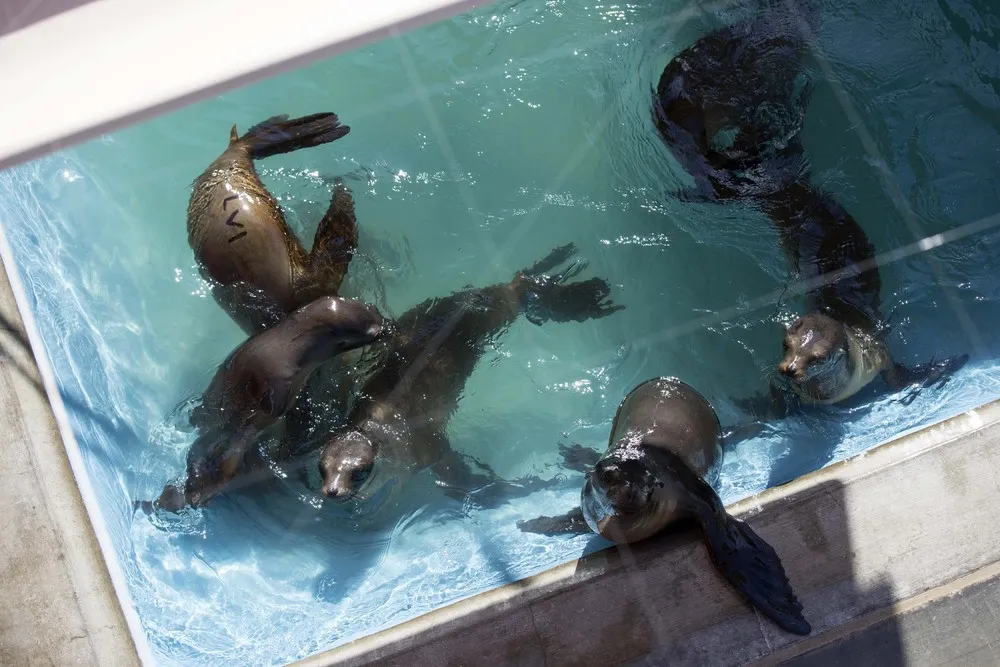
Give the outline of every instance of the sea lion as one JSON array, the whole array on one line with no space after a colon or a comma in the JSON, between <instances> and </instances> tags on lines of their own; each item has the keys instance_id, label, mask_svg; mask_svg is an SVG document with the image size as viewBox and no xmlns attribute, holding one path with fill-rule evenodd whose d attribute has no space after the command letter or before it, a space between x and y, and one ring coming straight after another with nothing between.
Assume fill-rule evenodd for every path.
<instances>
[{"instance_id":1,"label":"sea lion","mask_svg":"<svg viewBox=\"0 0 1000 667\"><path fill-rule=\"evenodd\" d=\"M517 522L521 531L550 534L594 532L618 544L634 543L652 536L679 520L693 519L700 525L710 557L721 574L755 607L788 632L804 635L812 632L775 551L744 522L729 515L712 485L717 483L722 456L722 430L714 409L696 390L674 377L652 378L634 388L619 405L612 427L608 448L603 455L592 450L591 466L581 493L580 506L564 515Z\"/></svg>"},{"instance_id":2,"label":"sea lion","mask_svg":"<svg viewBox=\"0 0 1000 667\"><path fill-rule=\"evenodd\" d=\"M879 376L894 391L915 384L943 383L969 360L967 353L909 367L894 361L885 341L887 327L881 314L880 294L881 282L873 246L860 226L847 211L831 197L800 179L793 182L777 196L763 200L761 206L777 225L783 249L793 270L808 287L805 297L805 313L787 327L783 341L784 355L777 367L779 374L790 387L795 399L806 404L833 404L849 399ZM756 397L741 403L753 411L776 417L786 415L794 403L781 386L772 386L768 397Z\"/></svg>"},{"instance_id":3,"label":"sea lion","mask_svg":"<svg viewBox=\"0 0 1000 667\"><path fill-rule=\"evenodd\" d=\"M652 117L658 132L682 167L695 179L695 185L675 194L684 200L711 201L760 196L776 191L806 170L799 135L813 88L812 78L803 70L802 59L808 47L796 15L772 9L748 19L713 31L676 55L664 68L653 96ZM816 13L805 9L798 15L809 24L815 24Z\"/></svg>"},{"instance_id":4,"label":"sea lion","mask_svg":"<svg viewBox=\"0 0 1000 667\"><path fill-rule=\"evenodd\" d=\"M785 331L785 357L778 365L779 372L790 381L792 393L807 403L836 403L851 397L880 375L893 390L913 384L944 381L969 359L966 354L908 368L893 361L885 343L886 329L880 311L880 280L873 247L859 223L829 195L811 185L799 136L812 88L811 78L803 71L802 61L808 46L802 26L815 29L818 19L813 2L804 2L791 9L769 9L751 19L713 31L676 55L663 71L653 98L652 117L660 136L684 168L695 178L695 186L678 194L682 199L706 201L740 200L767 213L779 231L782 247L793 271L810 284L805 313ZM784 388L771 386L769 395L736 401L752 411L774 417L789 413Z\"/></svg>"},{"instance_id":5,"label":"sea lion","mask_svg":"<svg viewBox=\"0 0 1000 667\"><path fill-rule=\"evenodd\" d=\"M275 198L265 188L254 167L255 160L333 141L348 134L350 127L341 125L335 113L320 113L293 119L285 115L272 117L250 128L241 138L233 125L227 149L196 179L189 202L187 224L189 245L194 251L202 276L212 284L215 299L248 335L277 322L282 316L322 296L336 296L357 245L357 228L352 195L342 183L335 184L328 210L318 225L311 252L307 252L289 227Z\"/></svg>"},{"instance_id":6,"label":"sea lion","mask_svg":"<svg viewBox=\"0 0 1000 667\"><path fill-rule=\"evenodd\" d=\"M192 411L191 420L200 432L187 455L187 476L183 490L172 484L167 485L153 506L176 512L187 505L201 507L227 486L243 469L244 457L261 435L275 427L295 404L300 391L312 372L326 361L342 353L370 344L383 333L383 318L375 307L359 301L327 296L321 297L289 314L277 324L253 336L231 353L221 365L203 395L201 405Z\"/></svg>"},{"instance_id":7,"label":"sea lion","mask_svg":"<svg viewBox=\"0 0 1000 667\"><path fill-rule=\"evenodd\" d=\"M432 298L410 309L398 319L379 345L384 347L384 361L363 385L359 398L348 411L347 426L331 434L322 449L319 462L323 494L330 499L363 502L385 488L399 489L398 481L431 467L440 484L460 494L480 490L474 498L484 505L515 493L531 492L531 485L506 483L485 467L484 474L474 473L447 440L446 427L456 409L467 380L490 341L524 312L531 323L582 321L605 317L624 308L609 301L610 288L604 279L594 278L574 283L566 282L583 268L577 264L552 277L544 274L566 261L576 251L572 245L562 246L533 266L517 273L510 283L467 289L443 298Z\"/></svg>"}]
</instances>

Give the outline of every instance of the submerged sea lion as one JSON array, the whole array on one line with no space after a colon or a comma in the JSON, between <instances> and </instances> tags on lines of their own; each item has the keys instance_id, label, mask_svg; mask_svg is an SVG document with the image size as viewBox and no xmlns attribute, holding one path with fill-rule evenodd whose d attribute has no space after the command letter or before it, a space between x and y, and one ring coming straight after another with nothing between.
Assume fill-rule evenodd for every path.
<instances>
[{"instance_id":1,"label":"submerged sea lion","mask_svg":"<svg viewBox=\"0 0 1000 667\"><path fill-rule=\"evenodd\" d=\"M349 131L334 113L323 113L292 119L285 115L272 117L250 128L241 138L233 126L228 147L195 181L188 209L188 238L204 278L213 284L213 296L248 335L274 324L285 314L322 296L336 296L358 243L353 198L340 182L335 186L329 207L317 229L311 252L307 252L286 222L277 201L263 185L254 167L254 160L330 142L345 136Z\"/></svg>"},{"instance_id":2,"label":"submerged sea lion","mask_svg":"<svg viewBox=\"0 0 1000 667\"><path fill-rule=\"evenodd\" d=\"M717 569L751 604L788 632L804 635L812 632L775 551L744 522L729 515L712 486L717 482L722 455L722 430L714 409L697 391L678 379L661 377L646 381L632 390L619 406L613 423L608 447L603 456L592 450L591 468L581 493L580 506L564 515L517 522L521 531L549 534L594 532L618 544L633 543L655 535L672 523L691 518L700 525L708 551Z\"/></svg>"},{"instance_id":3,"label":"submerged sea lion","mask_svg":"<svg viewBox=\"0 0 1000 667\"><path fill-rule=\"evenodd\" d=\"M383 331L383 320L376 308L362 302L333 297L321 297L291 313L274 326L251 337L224 360L204 394L201 405L192 412L191 420L200 432L188 453L186 481L183 490L169 484L153 506L176 512L186 505L202 506L222 490L242 471L245 455L262 434L277 426L295 403L300 391L312 372L328 359L376 341Z\"/></svg>"},{"instance_id":4,"label":"submerged sea lion","mask_svg":"<svg viewBox=\"0 0 1000 667\"><path fill-rule=\"evenodd\" d=\"M624 308L607 300L611 288L599 277L572 283L566 282L583 268L576 265L555 276L544 275L569 258L575 249L570 245L559 248L530 268L518 273L510 283L460 291L444 298L430 299L406 311L379 345L384 346L384 362L365 383L360 396L347 415L347 427L332 434L322 449L318 466L323 479L322 491L328 498L365 500L380 490L422 470L431 467L440 484L463 493L488 485L488 494L476 495L481 503L498 500L505 494L530 491L527 487L503 482L487 469L485 475L474 473L449 443L445 428L459 401L466 382L489 342L522 313L537 326L547 321L582 321L605 317Z\"/></svg>"},{"instance_id":5,"label":"submerged sea lion","mask_svg":"<svg viewBox=\"0 0 1000 667\"><path fill-rule=\"evenodd\" d=\"M880 281L873 248L861 227L831 196L811 186L799 136L813 83L803 70L802 59L808 46L802 28L816 28L817 12L808 0L793 9L770 9L749 20L713 31L674 57L664 69L653 99L653 120L664 142L695 180L695 187L681 192L681 198L705 201L740 200L763 210L778 228L783 249L793 270L810 283L806 312L785 331L785 356L777 368L790 381L793 393L808 403L837 403L855 394L880 374L893 390L915 383L931 384L945 379L967 361L967 354L909 368L893 361L884 340L886 333L880 310ZM788 405L781 387L771 387L770 395L741 402L755 411L778 417L787 412Z\"/></svg>"},{"instance_id":6,"label":"submerged sea lion","mask_svg":"<svg viewBox=\"0 0 1000 667\"><path fill-rule=\"evenodd\" d=\"M713 31L676 55L665 67L653 96L652 118L662 138L684 169L695 179L695 187L678 192L683 199L709 201L766 195L782 187L805 170L799 135L814 84L801 65L807 46L796 16L785 11L768 10L749 20L745 20ZM803 11L799 16L808 23L816 22L815 12Z\"/></svg>"}]
</instances>

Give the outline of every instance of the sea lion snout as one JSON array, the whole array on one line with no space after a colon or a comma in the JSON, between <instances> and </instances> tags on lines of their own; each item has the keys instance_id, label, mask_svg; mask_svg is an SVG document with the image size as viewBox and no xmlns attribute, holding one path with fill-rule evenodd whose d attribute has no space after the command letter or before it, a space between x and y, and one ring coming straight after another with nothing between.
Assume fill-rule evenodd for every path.
<instances>
[{"instance_id":1,"label":"sea lion snout","mask_svg":"<svg viewBox=\"0 0 1000 667\"><path fill-rule=\"evenodd\" d=\"M639 460L617 460L608 458L598 462L591 476L594 487L602 491L617 511L626 513L639 511L648 504L653 492L652 478L646 467Z\"/></svg>"},{"instance_id":2,"label":"sea lion snout","mask_svg":"<svg viewBox=\"0 0 1000 667\"><path fill-rule=\"evenodd\" d=\"M357 493L369 478L374 468L376 452L374 443L363 432L352 430L332 437L327 443L321 453L319 464L320 473L323 479L322 492L326 497L335 500L347 500Z\"/></svg>"}]
</instances>

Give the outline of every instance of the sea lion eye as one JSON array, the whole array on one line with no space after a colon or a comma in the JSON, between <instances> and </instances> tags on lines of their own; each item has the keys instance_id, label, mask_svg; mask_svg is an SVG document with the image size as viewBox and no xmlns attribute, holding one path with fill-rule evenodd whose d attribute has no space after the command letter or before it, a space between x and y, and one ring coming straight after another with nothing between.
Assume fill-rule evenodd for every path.
<instances>
[{"instance_id":1,"label":"sea lion eye","mask_svg":"<svg viewBox=\"0 0 1000 667\"><path fill-rule=\"evenodd\" d=\"M353 471L351 476L351 480L353 485L358 486L364 483L369 476L371 472L371 467L367 467L362 469Z\"/></svg>"}]
</instances>

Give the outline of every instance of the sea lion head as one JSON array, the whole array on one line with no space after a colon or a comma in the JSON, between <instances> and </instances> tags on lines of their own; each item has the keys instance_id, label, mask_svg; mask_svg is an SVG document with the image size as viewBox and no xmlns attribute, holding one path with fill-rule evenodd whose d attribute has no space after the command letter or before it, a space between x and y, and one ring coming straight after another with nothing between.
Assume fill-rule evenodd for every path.
<instances>
[{"instance_id":1,"label":"sea lion head","mask_svg":"<svg viewBox=\"0 0 1000 667\"><path fill-rule=\"evenodd\" d=\"M328 440L320 455L319 468L323 480L322 491L326 497L336 500L347 500L357 494L371 475L375 463L377 451L375 444L368 436L359 430L352 429L337 434Z\"/></svg>"},{"instance_id":2,"label":"sea lion head","mask_svg":"<svg viewBox=\"0 0 1000 667\"><path fill-rule=\"evenodd\" d=\"M320 323L326 337L336 348L335 353L343 353L371 343L383 335L387 329L385 321L376 307L362 301L330 296L323 296L303 307L304 315Z\"/></svg>"},{"instance_id":3,"label":"sea lion head","mask_svg":"<svg viewBox=\"0 0 1000 667\"><path fill-rule=\"evenodd\" d=\"M676 503L670 501L654 456L641 447L635 448L617 449L600 460L588 476L581 497L581 504L586 522L593 531L617 543L635 542L656 533L670 521L670 516Z\"/></svg>"},{"instance_id":4,"label":"sea lion head","mask_svg":"<svg viewBox=\"0 0 1000 667\"><path fill-rule=\"evenodd\" d=\"M784 340L784 357L778 365L778 371L809 395L820 397L836 395L850 377L851 365L847 335L844 325L829 316L819 313L810 313L795 320L787 329Z\"/></svg>"}]
</instances>

